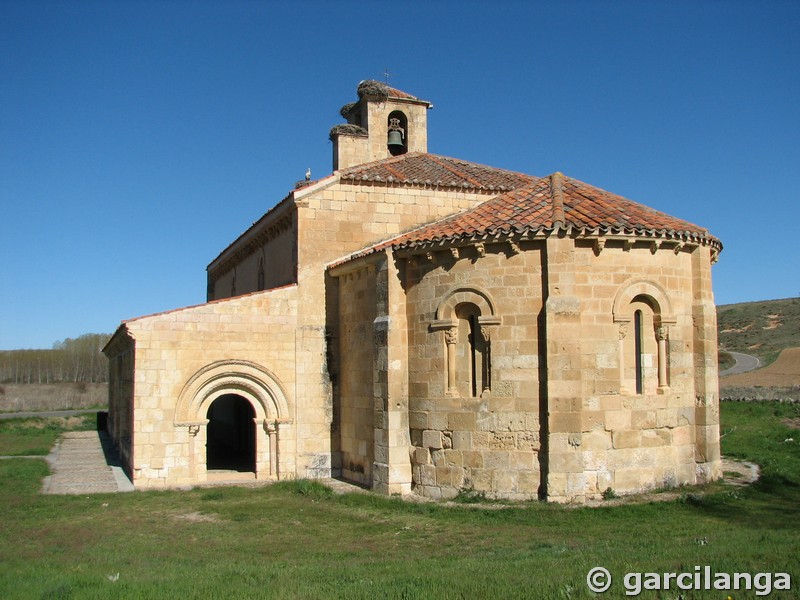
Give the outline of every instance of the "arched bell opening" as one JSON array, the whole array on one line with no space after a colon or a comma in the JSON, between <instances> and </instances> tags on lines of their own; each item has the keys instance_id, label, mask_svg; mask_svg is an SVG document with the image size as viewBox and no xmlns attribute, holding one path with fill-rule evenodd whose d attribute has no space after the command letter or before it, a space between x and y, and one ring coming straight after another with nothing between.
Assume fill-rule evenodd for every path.
<instances>
[{"instance_id":1,"label":"arched bell opening","mask_svg":"<svg viewBox=\"0 0 800 600\"><path fill-rule=\"evenodd\" d=\"M400 111L393 111L388 115L387 130L387 146L389 151L392 156L397 156L408 152L408 120L405 114Z\"/></svg>"},{"instance_id":2,"label":"arched bell opening","mask_svg":"<svg viewBox=\"0 0 800 600\"><path fill-rule=\"evenodd\" d=\"M225 394L216 399L210 406L207 413L208 421L206 439L206 464L208 470L223 470L243 472L256 472L256 448L255 409L249 401L236 394Z\"/></svg>"}]
</instances>

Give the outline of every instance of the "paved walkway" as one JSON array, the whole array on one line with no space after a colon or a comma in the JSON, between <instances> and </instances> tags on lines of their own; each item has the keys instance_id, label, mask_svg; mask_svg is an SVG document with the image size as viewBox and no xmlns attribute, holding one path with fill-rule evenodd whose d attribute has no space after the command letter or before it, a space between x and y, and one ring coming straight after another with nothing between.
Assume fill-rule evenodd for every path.
<instances>
[{"instance_id":1,"label":"paved walkway","mask_svg":"<svg viewBox=\"0 0 800 600\"><path fill-rule=\"evenodd\" d=\"M90 431L66 432L56 443L47 460L51 467L52 474L44 479L42 493L49 494L77 494L110 493L125 491L133 491L133 485L125 474L109 437L105 432Z\"/></svg>"}]
</instances>

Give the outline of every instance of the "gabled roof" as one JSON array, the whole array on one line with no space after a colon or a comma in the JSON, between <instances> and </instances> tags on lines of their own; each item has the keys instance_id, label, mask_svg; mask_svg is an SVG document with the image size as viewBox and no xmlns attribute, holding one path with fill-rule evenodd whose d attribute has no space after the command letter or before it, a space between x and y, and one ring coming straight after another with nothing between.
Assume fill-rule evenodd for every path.
<instances>
[{"instance_id":1,"label":"gabled roof","mask_svg":"<svg viewBox=\"0 0 800 600\"><path fill-rule=\"evenodd\" d=\"M341 170L339 176L341 181L396 183L434 187L447 187L474 190L504 192L528 185L538 178L532 176L457 159L425 153L410 153L359 165Z\"/></svg>"},{"instance_id":2,"label":"gabled roof","mask_svg":"<svg viewBox=\"0 0 800 600\"><path fill-rule=\"evenodd\" d=\"M722 248L721 242L706 229L559 173L543 178L536 178L532 183L485 201L474 207L430 224L422 226L363 250L335 264L338 264L391 247L395 250L446 244L471 243L487 240L499 240L521 235L533 236L550 233L560 229L582 236L626 236L656 238L711 245L718 250Z\"/></svg>"}]
</instances>

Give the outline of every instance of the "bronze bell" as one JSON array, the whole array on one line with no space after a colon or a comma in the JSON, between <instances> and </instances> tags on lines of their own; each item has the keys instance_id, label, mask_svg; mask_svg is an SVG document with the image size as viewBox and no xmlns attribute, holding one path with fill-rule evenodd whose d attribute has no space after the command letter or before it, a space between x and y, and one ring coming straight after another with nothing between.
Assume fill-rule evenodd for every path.
<instances>
[{"instance_id":1,"label":"bronze bell","mask_svg":"<svg viewBox=\"0 0 800 600\"><path fill-rule=\"evenodd\" d=\"M399 149L404 147L403 138L402 132L397 130L390 130L388 133L388 145L390 150L395 149Z\"/></svg>"}]
</instances>

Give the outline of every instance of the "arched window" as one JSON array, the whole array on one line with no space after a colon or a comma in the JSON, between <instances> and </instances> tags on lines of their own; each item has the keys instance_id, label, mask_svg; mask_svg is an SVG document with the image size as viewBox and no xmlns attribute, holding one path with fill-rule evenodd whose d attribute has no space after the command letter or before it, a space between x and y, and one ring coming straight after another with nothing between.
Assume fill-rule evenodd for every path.
<instances>
[{"instance_id":1,"label":"arched window","mask_svg":"<svg viewBox=\"0 0 800 600\"><path fill-rule=\"evenodd\" d=\"M669 390L668 355L669 324L677 323L671 308L671 303L664 289L654 282L643 280L632 280L620 288L614 300L613 311L614 322L619 324L619 362L620 392L624 394L642 394L665 393ZM633 331L628 330L632 325Z\"/></svg>"},{"instance_id":2,"label":"arched window","mask_svg":"<svg viewBox=\"0 0 800 600\"><path fill-rule=\"evenodd\" d=\"M478 319L480 315L480 310L476 305L469 303L462 303L455 307L457 338L455 346L455 389L461 397L478 397L485 391L490 390L490 373L489 340L485 338L487 330L482 331Z\"/></svg>"},{"instance_id":3,"label":"arched window","mask_svg":"<svg viewBox=\"0 0 800 600\"><path fill-rule=\"evenodd\" d=\"M432 331L442 331L446 361L445 386L447 396L478 397L491 390L491 353L490 328L501 324L501 318L496 315L493 302L486 291L474 286L455 288L445 294L435 313L436 319L430 324Z\"/></svg>"},{"instance_id":4,"label":"arched window","mask_svg":"<svg viewBox=\"0 0 800 600\"><path fill-rule=\"evenodd\" d=\"M657 324L660 318L650 299L644 296L637 296L630 303L627 323L631 325L633 331L627 331L627 325L621 334L620 361L621 389L636 394L652 394L664 386L665 373L660 372L661 354L664 350L657 338Z\"/></svg>"},{"instance_id":5,"label":"arched window","mask_svg":"<svg viewBox=\"0 0 800 600\"><path fill-rule=\"evenodd\" d=\"M643 352L643 315L641 309L634 312L634 340L635 386L636 394L642 394L644 389L644 376L643 365L644 361Z\"/></svg>"}]
</instances>

